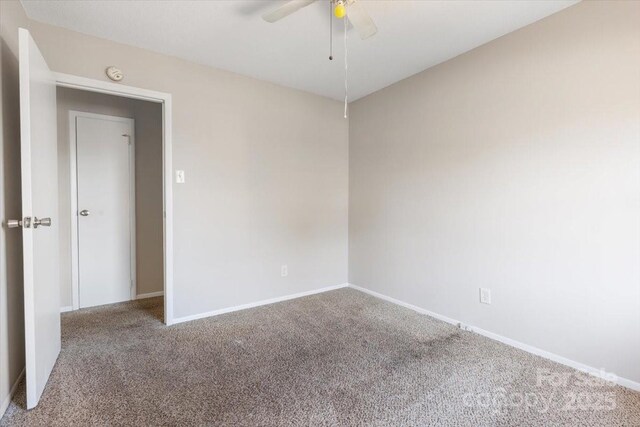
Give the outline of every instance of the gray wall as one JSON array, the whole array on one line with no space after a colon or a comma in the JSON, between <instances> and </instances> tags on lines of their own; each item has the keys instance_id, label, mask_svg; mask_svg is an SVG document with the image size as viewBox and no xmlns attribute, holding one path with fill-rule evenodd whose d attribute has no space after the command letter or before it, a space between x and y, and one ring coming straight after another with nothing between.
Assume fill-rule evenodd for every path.
<instances>
[{"instance_id":1,"label":"gray wall","mask_svg":"<svg viewBox=\"0 0 640 427\"><path fill-rule=\"evenodd\" d=\"M22 235L19 229L7 230L6 220L21 218L20 141L18 71L18 42L17 25L26 25L27 19L21 7L9 2L0 1L0 191L0 218L2 226L0 230L0 406L1 414L10 390L24 368L24 326L22 264Z\"/></svg>"},{"instance_id":2,"label":"gray wall","mask_svg":"<svg viewBox=\"0 0 640 427\"><path fill-rule=\"evenodd\" d=\"M61 306L67 307L72 305L71 270L70 212L69 111L71 110L131 118L135 120L136 240L136 260L137 294L163 291L163 261L162 150L162 108L161 104L59 87L57 91L58 109L58 162L60 197L59 203L60 241Z\"/></svg>"},{"instance_id":3,"label":"gray wall","mask_svg":"<svg viewBox=\"0 0 640 427\"><path fill-rule=\"evenodd\" d=\"M369 96L350 105L350 282L478 327L636 381L640 379L640 46L640 2L583 2ZM479 286L492 289L493 305L479 304Z\"/></svg>"},{"instance_id":4,"label":"gray wall","mask_svg":"<svg viewBox=\"0 0 640 427\"><path fill-rule=\"evenodd\" d=\"M186 172L186 184L174 184L174 316L180 317L343 283L347 281L348 123L343 118L340 102L124 45L31 21L29 28L51 68L57 71L106 81L103 69L112 64L124 69L124 84L171 93L173 104L173 166ZM283 279L279 273L281 264L288 264L289 276Z\"/></svg>"}]
</instances>

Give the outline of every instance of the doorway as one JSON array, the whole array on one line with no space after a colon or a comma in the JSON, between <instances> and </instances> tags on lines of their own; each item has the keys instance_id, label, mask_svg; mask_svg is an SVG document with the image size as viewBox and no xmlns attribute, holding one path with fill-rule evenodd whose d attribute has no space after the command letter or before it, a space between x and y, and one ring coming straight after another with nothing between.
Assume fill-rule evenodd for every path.
<instances>
[{"instance_id":1,"label":"doorway","mask_svg":"<svg viewBox=\"0 0 640 427\"><path fill-rule=\"evenodd\" d=\"M60 190L60 226L61 304L67 311L151 297L160 297L164 294L163 225L162 106L148 101L61 87L57 91L58 115L58 139Z\"/></svg>"},{"instance_id":2,"label":"doorway","mask_svg":"<svg viewBox=\"0 0 640 427\"><path fill-rule=\"evenodd\" d=\"M135 299L164 296L164 324L173 325L173 303L172 298L173 256L171 136L171 98L169 94L70 75L54 73L59 94L63 90L76 92L84 102L69 106L67 116L58 119L59 127L62 121L66 121L65 126L71 129L75 126L70 111L133 119L132 145L135 149L132 156L135 165L131 173L135 175L136 187L130 193L135 196L134 215L129 227L137 232L131 240L135 243L130 251L130 273L133 283L129 285L129 299ZM78 232L78 220L90 219L94 213L90 208L78 206L77 202L77 176L77 165L72 166L70 162L65 169L67 176L61 173L60 186L65 186L76 198L69 198L70 209L66 215L71 238L65 252L79 253L70 246L77 245L83 237ZM95 302L82 302L79 257L75 257L68 277L61 278L71 285L67 296L62 292L62 311L78 310ZM69 133L66 143L59 144L59 156L69 159L75 146ZM94 98L100 98L101 107L96 109L86 108L86 102ZM136 105L133 112L121 109L122 105ZM86 217L78 214L85 209L89 211ZM150 122L148 117L152 113L155 121ZM121 288L118 298L125 298ZM147 142L153 138L153 145ZM149 137L149 132L153 132L153 137ZM61 211L61 221L65 221ZM154 191L149 191L151 185Z\"/></svg>"},{"instance_id":3,"label":"doorway","mask_svg":"<svg viewBox=\"0 0 640 427\"><path fill-rule=\"evenodd\" d=\"M70 149L71 168L75 162L76 178L72 185L72 205L78 208L71 213L76 217L74 226L77 236L77 245L71 244L77 258L71 265L77 265L78 273L77 289L72 290L77 294L79 308L84 308L136 299L136 232L135 209L136 204L135 187L135 119L76 111L69 111L70 141L75 141L75 153ZM161 290L161 282L157 285Z\"/></svg>"}]
</instances>

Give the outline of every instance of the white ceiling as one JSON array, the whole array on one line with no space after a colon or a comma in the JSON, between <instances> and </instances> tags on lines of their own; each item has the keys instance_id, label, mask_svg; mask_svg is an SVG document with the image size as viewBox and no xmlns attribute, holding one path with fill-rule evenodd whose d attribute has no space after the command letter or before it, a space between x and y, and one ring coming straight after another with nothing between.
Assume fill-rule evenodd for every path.
<instances>
[{"instance_id":1,"label":"white ceiling","mask_svg":"<svg viewBox=\"0 0 640 427\"><path fill-rule=\"evenodd\" d=\"M283 3L279 0L149 1L75 1L21 0L30 18L84 33L143 48L340 100L344 97L343 42L342 21L334 27L334 61L329 62L329 0L322 0L272 25L263 21L261 15ZM349 99L355 100L423 70L574 4L577 0L506 1L361 0L378 26L378 34L367 40L360 40L355 31L348 31Z\"/></svg>"}]
</instances>

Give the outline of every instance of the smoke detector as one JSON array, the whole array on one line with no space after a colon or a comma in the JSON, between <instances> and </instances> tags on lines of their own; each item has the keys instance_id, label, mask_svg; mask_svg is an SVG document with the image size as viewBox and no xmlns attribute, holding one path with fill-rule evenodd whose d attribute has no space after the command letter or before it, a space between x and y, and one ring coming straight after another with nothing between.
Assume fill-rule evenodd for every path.
<instances>
[{"instance_id":1,"label":"smoke detector","mask_svg":"<svg viewBox=\"0 0 640 427\"><path fill-rule=\"evenodd\" d=\"M113 81L114 81L118 82L122 80L124 76L121 70L115 66L111 66L106 69L106 75Z\"/></svg>"}]
</instances>

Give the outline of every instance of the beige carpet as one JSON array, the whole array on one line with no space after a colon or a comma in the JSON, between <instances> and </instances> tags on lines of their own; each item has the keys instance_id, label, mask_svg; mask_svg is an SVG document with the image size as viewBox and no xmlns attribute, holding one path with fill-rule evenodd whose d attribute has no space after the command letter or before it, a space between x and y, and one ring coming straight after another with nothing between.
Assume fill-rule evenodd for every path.
<instances>
[{"instance_id":1,"label":"beige carpet","mask_svg":"<svg viewBox=\"0 0 640 427\"><path fill-rule=\"evenodd\" d=\"M24 384L2 420L0 425L58 426L81 425L175 426L182 425L275 426L397 426L401 425L484 426L560 425L573 426L640 426L640 393L605 384L589 384L582 375L573 370L369 296L350 288L168 327L161 324L162 298L150 299L63 314L63 350L37 409L24 411Z\"/></svg>"}]
</instances>

